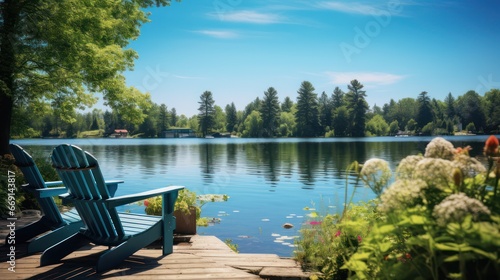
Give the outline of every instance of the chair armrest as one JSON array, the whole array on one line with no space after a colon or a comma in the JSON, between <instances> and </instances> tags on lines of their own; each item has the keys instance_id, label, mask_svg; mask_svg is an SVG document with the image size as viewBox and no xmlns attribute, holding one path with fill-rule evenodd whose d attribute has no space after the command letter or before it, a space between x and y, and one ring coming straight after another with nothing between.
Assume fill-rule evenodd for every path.
<instances>
[{"instance_id":1,"label":"chair armrest","mask_svg":"<svg viewBox=\"0 0 500 280\"><path fill-rule=\"evenodd\" d=\"M67 191L66 187L53 187L55 188L50 188L36 189L36 191L34 193L37 197L42 198L52 197L66 193Z\"/></svg>"},{"instance_id":2,"label":"chair armrest","mask_svg":"<svg viewBox=\"0 0 500 280\"><path fill-rule=\"evenodd\" d=\"M54 196L61 195L67 192L67 188L65 187L51 187L53 188L48 188L36 189L34 193L36 197L43 198L52 197ZM113 197L117 189L117 184L125 182L122 180L109 180L105 182L109 190L111 196ZM62 184L62 181L56 181L54 182L48 182L50 183L54 183L54 185L58 185ZM48 186L47 182L46 185ZM59 182L59 184L55 184L58 183Z\"/></svg>"},{"instance_id":3,"label":"chair armrest","mask_svg":"<svg viewBox=\"0 0 500 280\"><path fill-rule=\"evenodd\" d=\"M177 192L180 190L184 189L184 186L171 186L149 191L139 193L135 194L121 196L107 199L104 203L107 205L108 209L138 201L172 192Z\"/></svg>"},{"instance_id":4,"label":"chair armrest","mask_svg":"<svg viewBox=\"0 0 500 280\"><path fill-rule=\"evenodd\" d=\"M45 186L48 187L63 185L63 182L61 181L52 181L50 182L45 182Z\"/></svg>"},{"instance_id":5,"label":"chair armrest","mask_svg":"<svg viewBox=\"0 0 500 280\"><path fill-rule=\"evenodd\" d=\"M117 190L118 186L118 184L123 183L125 182L122 180L106 180L105 183L107 187L111 197L115 197L114 196Z\"/></svg>"}]
</instances>

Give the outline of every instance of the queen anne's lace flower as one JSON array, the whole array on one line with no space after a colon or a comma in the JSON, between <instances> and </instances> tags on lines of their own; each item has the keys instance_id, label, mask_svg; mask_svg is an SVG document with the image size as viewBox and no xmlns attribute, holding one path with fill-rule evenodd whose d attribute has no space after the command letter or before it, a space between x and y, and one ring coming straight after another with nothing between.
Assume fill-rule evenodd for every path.
<instances>
[{"instance_id":1,"label":"queen anne's lace flower","mask_svg":"<svg viewBox=\"0 0 500 280\"><path fill-rule=\"evenodd\" d=\"M424 156L427 158L439 158L443 159L452 160L453 159L455 150L453 144L450 142L441 137L437 137L432 140L426 147L425 154Z\"/></svg>"},{"instance_id":2,"label":"queen anne's lace flower","mask_svg":"<svg viewBox=\"0 0 500 280\"><path fill-rule=\"evenodd\" d=\"M425 158L417 163L414 174L413 178L422 180L426 182L429 186L433 186L438 188L443 189L450 185L454 183L453 178L453 174L454 166L451 161L438 158Z\"/></svg>"},{"instance_id":3,"label":"queen anne's lace flower","mask_svg":"<svg viewBox=\"0 0 500 280\"><path fill-rule=\"evenodd\" d=\"M486 169L483 164L480 163L477 159L469 157L469 156L464 154L460 154L455 156L455 160L453 162L454 166L455 166L461 170L463 176L471 178L481 173L487 172L486 171Z\"/></svg>"},{"instance_id":4,"label":"queen anne's lace flower","mask_svg":"<svg viewBox=\"0 0 500 280\"><path fill-rule=\"evenodd\" d=\"M394 210L401 209L414 205L420 202L423 194L422 190L427 188L427 184L423 181L418 179L412 180L401 179L395 182L384 191L380 198L382 203L379 206L379 210L383 212L387 213Z\"/></svg>"},{"instance_id":5,"label":"queen anne's lace flower","mask_svg":"<svg viewBox=\"0 0 500 280\"><path fill-rule=\"evenodd\" d=\"M392 175L391 170L387 161L381 159L373 158L365 162L360 172L360 176L363 181L378 195L380 195L383 189L388 183Z\"/></svg>"},{"instance_id":6,"label":"queen anne's lace flower","mask_svg":"<svg viewBox=\"0 0 500 280\"><path fill-rule=\"evenodd\" d=\"M403 159L399 164L396 170L396 178L399 179L409 179L413 177L413 172L414 174L417 165L424 157L420 155L410 155Z\"/></svg>"},{"instance_id":7,"label":"queen anne's lace flower","mask_svg":"<svg viewBox=\"0 0 500 280\"><path fill-rule=\"evenodd\" d=\"M490 215L490 210L482 203L478 200L467 196L463 193L459 193L457 194L453 194L444 199L441 203L435 206L433 210L433 215L436 219L436 222L441 226L446 226L446 224L454 222L461 223L467 215L471 215L473 219L477 221L481 215Z\"/></svg>"}]
</instances>

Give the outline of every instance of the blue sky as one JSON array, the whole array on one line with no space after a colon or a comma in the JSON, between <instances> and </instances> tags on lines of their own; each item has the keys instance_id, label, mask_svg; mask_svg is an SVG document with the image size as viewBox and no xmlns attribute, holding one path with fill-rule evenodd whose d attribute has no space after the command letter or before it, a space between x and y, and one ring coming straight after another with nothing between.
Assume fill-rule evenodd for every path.
<instances>
[{"instance_id":1,"label":"blue sky","mask_svg":"<svg viewBox=\"0 0 500 280\"><path fill-rule=\"evenodd\" d=\"M223 108L232 102L241 110L271 86L277 90L281 102L287 96L296 101L297 91L303 81L311 81L318 95L325 91L330 96L336 86L346 91L350 80L357 79L364 85L369 105L380 105L406 97L416 98L420 92L427 91L430 97L442 100L450 92L456 97L474 89L482 95L491 88L500 88L500 0L425 1L387 0L334 1L184 0L169 7L149 9L151 22L142 26L140 37L129 45L139 53L133 71L126 72L127 83L151 94L153 102L176 108L177 113L191 116L197 113L199 97L206 90L211 91L216 104Z\"/></svg>"}]
</instances>

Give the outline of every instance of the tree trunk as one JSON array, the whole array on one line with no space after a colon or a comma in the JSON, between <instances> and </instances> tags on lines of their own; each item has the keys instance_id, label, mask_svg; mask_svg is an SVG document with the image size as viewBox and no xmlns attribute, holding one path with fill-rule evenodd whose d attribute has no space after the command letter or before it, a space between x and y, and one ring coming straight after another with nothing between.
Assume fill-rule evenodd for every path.
<instances>
[{"instance_id":1,"label":"tree trunk","mask_svg":"<svg viewBox=\"0 0 500 280\"><path fill-rule=\"evenodd\" d=\"M15 54L16 26L19 20L19 14L20 3L16 0L6 0L0 5L4 6L0 10L3 21L3 24L0 28L1 33L0 36L0 155L9 154L10 129L12 117L13 97L15 92L14 87L15 59Z\"/></svg>"}]
</instances>

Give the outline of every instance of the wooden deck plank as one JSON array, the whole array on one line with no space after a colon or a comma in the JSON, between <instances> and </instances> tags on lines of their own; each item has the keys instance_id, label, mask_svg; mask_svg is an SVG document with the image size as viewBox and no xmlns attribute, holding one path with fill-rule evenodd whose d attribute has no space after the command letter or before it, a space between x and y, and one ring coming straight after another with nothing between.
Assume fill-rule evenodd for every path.
<instances>
[{"instance_id":1,"label":"wooden deck plank","mask_svg":"<svg viewBox=\"0 0 500 280\"><path fill-rule=\"evenodd\" d=\"M257 273L267 271L265 278L280 279L293 279L269 277L269 273L280 273L284 274L293 271L300 277L295 279L304 279L299 267L292 259L284 259L274 254L239 254L234 252L223 242L215 236L206 236L194 235L188 243L184 242L174 245L174 253L166 256L162 256L156 245L140 250L128 258L115 269L99 274L95 272L94 266L99 255L108 248L104 246L86 246L72 253L63 259L61 263L43 267L39 266L40 254L26 255L26 244L16 244L15 272L8 271L9 266L7 254L9 250L8 246L4 244L4 238L9 233L3 229L0 233L0 279L45 279L49 280L66 279L149 279L175 279L179 280L218 279L222 280L227 279L241 280L262 279ZM8 221L0 220L0 227L6 225ZM21 226L22 222L17 221L16 226ZM29 218L24 220L30 222Z\"/></svg>"}]
</instances>

